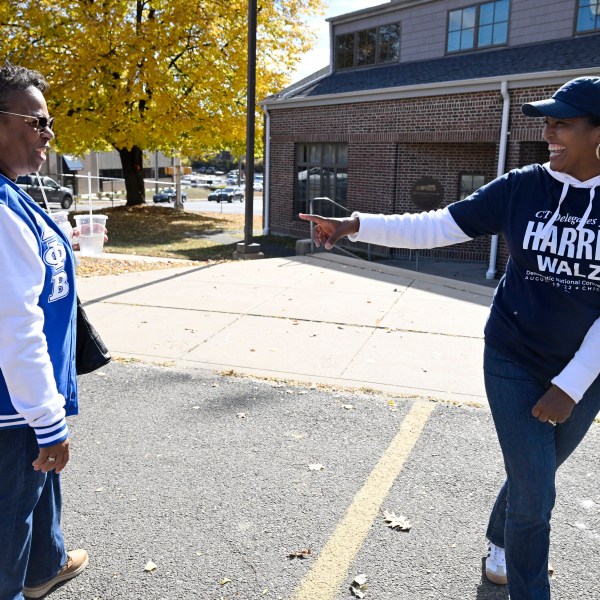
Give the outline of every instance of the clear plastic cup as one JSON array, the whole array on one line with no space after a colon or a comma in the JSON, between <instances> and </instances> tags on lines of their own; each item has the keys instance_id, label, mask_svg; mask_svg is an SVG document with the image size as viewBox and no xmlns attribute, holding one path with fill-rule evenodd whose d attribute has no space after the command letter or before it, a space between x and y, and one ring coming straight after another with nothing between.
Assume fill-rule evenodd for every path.
<instances>
[{"instance_id":1,"label":"clear plastic cup","mask_svg":"<svg viewBox=\"0 0 600 600\"><path fill-rule=\"evenodd\" d=\"M77 227L79 230L78 242L79 240L80 255L85 256L97 256L103 254L103 248L107 216L105 215L87 215L76 215L75 218Z\"/></svg>"},{"instance_id":2,"label":"clear plastic cup","mask_svg":"<svg viewBox=\"0 0 600 600\"><path fill-rule=\"evenodd\" d=\"M60 211L49 214L53 220L63 231L67 237L70 243L72 242L73 234L73 228L70 223L67 211Z\"/></svg>"}]
</instances>

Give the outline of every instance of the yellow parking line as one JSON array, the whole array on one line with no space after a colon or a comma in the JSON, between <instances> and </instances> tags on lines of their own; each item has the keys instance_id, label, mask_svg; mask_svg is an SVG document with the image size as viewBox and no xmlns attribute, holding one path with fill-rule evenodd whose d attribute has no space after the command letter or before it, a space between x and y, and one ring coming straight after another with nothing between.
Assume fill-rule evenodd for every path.
<instances>
[{"instance_id":1,"label":"yellow parking line","mask_svg":"<svg viewBox=\"0 0 600 600\"><path fill-rule=\"evenodd\" d=\"M434 408L434 403L416 402L403 421L398 432L363 486L358 492L343 518L320 553L313 567L306 576L290 600L334 600L337 596L341 585L376 516L393 483L401 471Z\"/></svg>"}]
</instances>

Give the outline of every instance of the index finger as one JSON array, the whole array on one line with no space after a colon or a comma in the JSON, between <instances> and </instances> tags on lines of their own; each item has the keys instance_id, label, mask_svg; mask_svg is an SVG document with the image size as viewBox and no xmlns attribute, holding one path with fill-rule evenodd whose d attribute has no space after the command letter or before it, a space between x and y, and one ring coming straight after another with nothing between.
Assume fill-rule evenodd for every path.
<instances>
[{"instance_id":1,"label":"index finger","mask_svg":"<svg viewBox=\"0 0 600 600\"><path fill-rule=\"evenodd\" d=\"M319 216L301 213L299 213L299 217L304 220L311 221L318 224L319 222L323 220L323 218Z\"/></svg>"}]
</instances>

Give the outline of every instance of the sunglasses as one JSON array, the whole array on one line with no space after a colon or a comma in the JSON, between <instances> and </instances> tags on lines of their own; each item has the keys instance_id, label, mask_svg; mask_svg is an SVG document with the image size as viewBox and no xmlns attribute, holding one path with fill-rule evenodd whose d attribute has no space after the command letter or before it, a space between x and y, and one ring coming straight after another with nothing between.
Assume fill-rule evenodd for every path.
<instances>
[{"instance_id":1,"label":"sunglasses","mask_svg":"<svg viewBox=\"0 0 600 600\"><path fill-rule=\"evenodd\" d=\"M26 124L31 126L35 129L41 134L46 128L53 130L54 118L38 117L5 111L0 111L0 113L5 114L16 116L24 117Z\"/></svg>"}]
</instances>

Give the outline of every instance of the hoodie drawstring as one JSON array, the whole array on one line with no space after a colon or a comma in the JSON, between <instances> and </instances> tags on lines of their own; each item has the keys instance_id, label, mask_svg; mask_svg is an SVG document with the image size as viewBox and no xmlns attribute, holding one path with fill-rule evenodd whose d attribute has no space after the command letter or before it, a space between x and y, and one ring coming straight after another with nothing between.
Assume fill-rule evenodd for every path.
<instances>
[{"instance_id":1,"label":"hoodie drawstring","mask_svg":"<svg viewBox=\"0 0 600 600\"><path fill-rule=\"evenodd\" d=\"M585 226L592 209L593 201L595 194L595 187L590 188L590 196L589 203L584 214L581 219L576 228L578 230L582 230Z\"/></svg>"},{"instance_id":2,"label":"hoodie drawstring","mask_svg":"<svg viewBox=\"0 0 600 600\"><path fill-rule=\"evenodd\" d=\"M549 220L542 229L539 234L542 241L546 241L550 234L553 224L559 219L561 206L568 192L570 186L577 188L587 188L590 190L589 203L584 213L576 227L576 230L581 231L586 227L587 221L592 210L596 187L600 185L600 176L597 176L584 182L578 180L564 173L555 171L550 168L549 163L545 163L543 167L554 179L563 183L563 187L557 208Z\"/></svg>"},{"instance_id":3,"label":"hoodie drawstring","mask_svg":"<svg viewBox=\"0 0 600 600\"><path fill-rule=\"evenodd\" d=\"M540 233L541 240L546 242L546 238L550 235L551 228L559 216L562 203L566 196L569 188L569 184L566 180L563 184L562 190L558 205L555 211L550 219L546 224ZM591 204L587 207L591 212Z\"/></svg>"}]
</instances>

